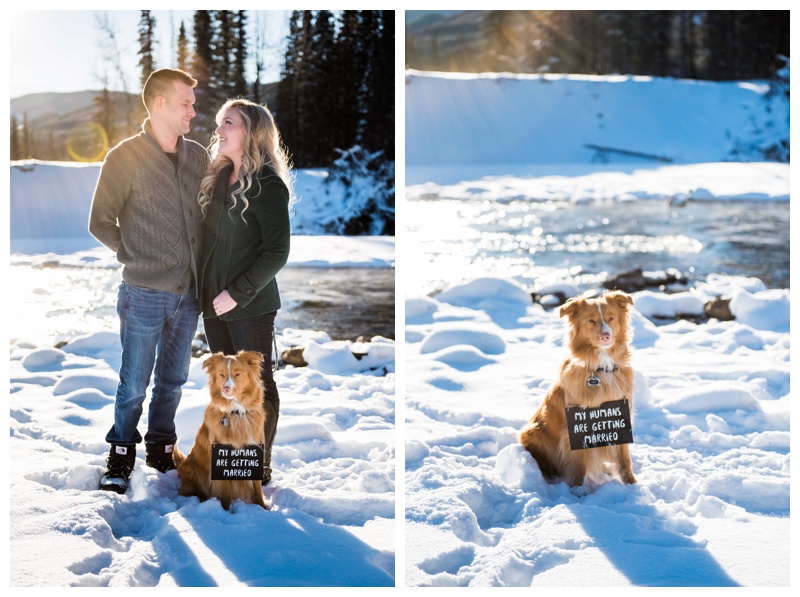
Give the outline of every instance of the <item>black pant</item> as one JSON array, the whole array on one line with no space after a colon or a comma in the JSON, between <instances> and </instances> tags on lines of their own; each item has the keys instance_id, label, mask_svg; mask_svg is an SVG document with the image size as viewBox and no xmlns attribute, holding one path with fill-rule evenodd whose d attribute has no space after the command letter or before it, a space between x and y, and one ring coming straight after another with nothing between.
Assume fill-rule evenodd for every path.
<instances>
[{"instance_id":1,"label":"black pant","mask_svg":"<svg viewBox=\"0 0 800 597\"><path fill-rule=\"evenodd\" d=\"M267 476L271 474L271 455L279 414L280 401L272 370L272 356L275 311L267 314L231 321L223 321L218 318L203 318L207 342L212 353L222 352L227 355L234 355L240 350L260 352L264 357L262 372L262 379L264 386L264 406L266 417L264 426L265 436L265 480L269 480Z\"/></svg>"}]
</instances>

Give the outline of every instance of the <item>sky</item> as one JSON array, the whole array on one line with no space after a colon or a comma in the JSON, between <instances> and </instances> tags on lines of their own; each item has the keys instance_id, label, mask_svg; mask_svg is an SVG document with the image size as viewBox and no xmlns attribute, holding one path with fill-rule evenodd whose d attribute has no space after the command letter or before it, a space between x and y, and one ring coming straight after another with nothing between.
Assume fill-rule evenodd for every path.
<instances>
[{"instance_id":1,"label":"sky","mask_svg":"<svg viewBox=\"0 0 800 597\"><path fill-rule=\"evenodd\" d=\"M10 11L10 99L31 93L80 91L101 88L100 78L108 63L104 58L101 43L108 40L108 36L102 33L97 26L98 16L105 14L116 34L128 75L128 86L138 88L138 25L141 15L139 10L33 10L29 11ZM194 10L157 10L152 12L156 20L156 32L159 42L156 51L157 67L175 67L175 41L182 20L191 39ZM248 11L249 41L253 43L257 12L264 19L268 42L273 52L267 59L267 73L261 77L263 82L277 81L279 75L283 41L287 30L289 11ZM112 89L123 89L113 77L109 84ZM255 75L251 59L248 67L251 81Z\"/></svg>"}]
</instances>

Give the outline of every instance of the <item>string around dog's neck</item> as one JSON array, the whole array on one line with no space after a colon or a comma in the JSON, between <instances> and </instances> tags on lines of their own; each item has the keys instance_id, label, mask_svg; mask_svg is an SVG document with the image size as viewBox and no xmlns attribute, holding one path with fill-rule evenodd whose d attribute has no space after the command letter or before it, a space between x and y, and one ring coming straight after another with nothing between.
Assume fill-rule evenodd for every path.
<instances>
[{"instance_id":1,"label":"string around dog's neck","mask_svg":"<svg viewBox=\"0 0 800 597\"><path fill-rule=\"evenodd\" d=\"M595 369L595 372L614 372L616 371L620 368L618 367L615 362L610 370L607 366L602 364Z\"/></svg>"},{"instance_id":2,"label":"string around dog's neck","mask_svg":"<svg viewBox=\"0 0 800 597\"><path fill-rule=\"evenodd\" d=\"M600 387L601 383L601 379L595 374L598 372L608 373L612 373L618 370L617 364L612 362L609 364L605 364L601 363L595 370L590 372L587 378L587 384L589 387L596 388Z\"/></svg>"},{"instance_id":3,"label":"string around dog's neck","mask_svg":"<svg viewBox=\"0 0 800 597\"><path fill-rule=\"evenodd\" d=\"M230 417L233 415L237 415L242 416L246 414L246 412L244 413L237 411L239 410L234 410L229 413L220 420L220 424L225 427L231 426L230 425Z\"/></svg>"}]
</instances>

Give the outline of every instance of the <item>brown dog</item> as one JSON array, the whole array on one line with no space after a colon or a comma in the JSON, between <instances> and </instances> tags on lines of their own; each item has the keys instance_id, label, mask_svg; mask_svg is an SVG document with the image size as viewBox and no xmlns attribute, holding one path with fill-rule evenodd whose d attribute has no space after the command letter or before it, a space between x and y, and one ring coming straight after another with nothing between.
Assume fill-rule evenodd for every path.
<instances>
[{"instance_id":1,"label":"brown dog","mask_svg":"<svg viewBox=\"0 0 800 597\"><path fill-rule=\"evenodd\" d=\"M261 487L261 474L254 480L211 480L211 462L212 444L228 444L240 449L255 444L264 444L264 428L263 390L261 378L262 353L241 351L235 356L226 356L221 353L215 354L204 361L203 368L208 372L211 400L204 413L204 419L189 455L185 456L175 449L173 456L181 482L179 493L184 496L198 496L202 501L216 496L227 511L231 502L238 499L257 504L267 509Z\"/></svg>"},{"instance_id":2,"label":"brown dog","mask_svg":"<svg viewBox=\"0 0 800 597\"><path fill-rule=\"evenodd\" d=\"M568 434L566 412L567 407L591 408L610 401L625 400L632 411L634 373L629 363L630 355L628 344L630 339L628 306L633 304L631 297L622 291L611 291L596 299L579 298L568 301L559 311L561 317L568 316L568 341L571 355L562 365L559 380L551 388L537 411L519 435L519 441L531 454L537 462L544 477L552 483L562 478L573 487L587 483L592 487L615 478L625 483L637 483L632 471L628 445L615 445L576 450L571 449Z\"/></svg>"}]
</instances>

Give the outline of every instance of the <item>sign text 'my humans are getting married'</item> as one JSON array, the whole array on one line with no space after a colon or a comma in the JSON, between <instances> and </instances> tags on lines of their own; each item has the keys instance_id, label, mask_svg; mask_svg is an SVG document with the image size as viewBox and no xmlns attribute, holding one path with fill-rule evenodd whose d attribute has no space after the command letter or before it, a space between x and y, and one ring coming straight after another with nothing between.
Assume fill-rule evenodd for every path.
<instances>
[{"instance_id":1,"label":"sign text 'my humans are getting married'","mask_svg":"<svg viewBox=\"0 0 800 597\"><path fill-rule=\"evenodd\" d=\"M211 480L260 480L263 476L264 448L263 444L255 444L237 448L228 444L212 444L211 459Z\"/></svg>"},{"instance_id":2,"label":"sign text 'my humans are getting married'","mask_svg":"<svg viewBox=\"0 0 800 597\"><path fill-rule=\"evenodd\" d=\"M567 407L566 412L571 451L598 447L633 443L632 427L629 403L626 399L602 403L600 406L591 408L573 407Z\"/></svg>"}]
</instances>

